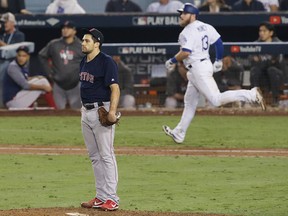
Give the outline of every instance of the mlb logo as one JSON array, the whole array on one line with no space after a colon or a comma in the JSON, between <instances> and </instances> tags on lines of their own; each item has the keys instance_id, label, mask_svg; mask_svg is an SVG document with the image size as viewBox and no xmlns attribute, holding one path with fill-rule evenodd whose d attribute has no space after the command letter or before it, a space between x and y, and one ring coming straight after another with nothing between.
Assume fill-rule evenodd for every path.
<instances>
[{"instance_id":1,"label":"mlb logo","mask_svg":"<svg viewBox=\"0 0 288 216\"><path fill-rule=\"evenodd\" d=\"M121 47L119 48L118 49L119 53L124 54L128 54L129 52L129 47Z\"/></svg>"},{"instance_id":2,"label":"mlb logo","mask_svg":"<svg viewBox=\"0 0 288 216\"><path fill-rule=\"evenodd\" d=\"M147 17L133 17L133 25L147 25Z\"/></svg>"},{"instance_id":3,"label":"mlb logo","mask_svg":"<svg viewBox=\"0 0 288 216\"><path fill-rule=\"evenodd\" d=\"M231 46L230 50L232 54L233 53L239 53L240 51L240 46Z\"/></svg>"},{"instance_id":4,"label":"mlb logo","mask_svg":"<svg viewBox=\"0 0 288 216\"><path fill-rule=\"evenodd\" d=\"M269 20L271 24L281 24L281 17L279 16L270 16Z\"/></svg>"}]
</instances>

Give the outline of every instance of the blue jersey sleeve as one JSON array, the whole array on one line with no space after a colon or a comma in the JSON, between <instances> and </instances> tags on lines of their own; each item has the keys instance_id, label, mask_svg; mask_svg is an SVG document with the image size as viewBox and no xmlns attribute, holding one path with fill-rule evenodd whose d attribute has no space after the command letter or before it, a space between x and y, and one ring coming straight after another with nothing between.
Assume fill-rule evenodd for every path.
<instances>
[{"instance_id":1,"label":"blue jersey sleeve","mask_svg":"<svg viewBox=\"0 0 288 216\"><path fill-rule=\"evenodd\" d=\"M117 83L118 85L118 67L117 65L112 58L107 58L105 64L106 69L105 72L106 70L105 77L105 85L108 86L113 85L111 84Z\"/></svg>"},{"instance_id":2,"label":"blue jersey sleeve","mask_svg":"<svg viewBox=\"0 0 288 216\"><path fill-rule=\"evenodd\" d=\"M213 45L215 46L216 56L216 60L221 60L223 57L224 50L223 43L220 37Z\"/></svg>"}]
</instances>

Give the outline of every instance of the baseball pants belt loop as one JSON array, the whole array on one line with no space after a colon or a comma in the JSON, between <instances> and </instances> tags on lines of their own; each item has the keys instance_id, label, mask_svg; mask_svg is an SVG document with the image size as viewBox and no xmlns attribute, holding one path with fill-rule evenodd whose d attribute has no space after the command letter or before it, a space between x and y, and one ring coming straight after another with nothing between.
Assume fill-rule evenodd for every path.
<instances>
[{"instance_id":1,"label":"baseball pants belt loop","mask_svg":"<svg viewBox=\"0 0 288 216\"><path fill-rule=\"evenodd\" d=\"M89 110L99 107L104 106L104 103L102 102L97 102L93 103L89 103L83 104L84 107L88 110Z\"/></svg>"},{"instance_id":2,"label":"baseball pants belt loop","mask_svg":"<svg viewBox=\"0 0 288 216\"><path fill-rule=\"evenodd\" d=\"M192 68L192 64L191 64L187 66L187 68L188 70ZM207 58L203 58L203 59L198 60L201 62L207 60Z\"/></svg>"}]
</instances>

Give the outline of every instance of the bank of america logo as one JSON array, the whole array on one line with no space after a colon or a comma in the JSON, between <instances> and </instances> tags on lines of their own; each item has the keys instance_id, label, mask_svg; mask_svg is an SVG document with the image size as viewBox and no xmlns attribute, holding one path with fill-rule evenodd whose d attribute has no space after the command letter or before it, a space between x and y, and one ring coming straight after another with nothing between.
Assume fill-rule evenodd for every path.
<instances>
[{"instance_id":1,"label":"bank of america logo","mask_svg":"<svg viewBox=\"0 0 288 216\"><path fill-rule=\"evenodd\" d=\"M58 19L54 18L50 18L45 21L50 25L53 26L60 22Z\"/></svg>"}]
</instances>

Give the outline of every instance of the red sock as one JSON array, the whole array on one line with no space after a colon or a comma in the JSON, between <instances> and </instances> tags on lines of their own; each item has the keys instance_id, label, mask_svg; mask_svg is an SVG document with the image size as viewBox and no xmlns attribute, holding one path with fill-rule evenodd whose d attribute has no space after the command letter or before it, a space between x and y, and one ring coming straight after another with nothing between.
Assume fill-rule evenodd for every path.
<instances>
[{"instance_id":1,"label":"red sock","mask_svg":"<svg viewBox=\"0 0 288 216\"><path fill-rule=\"evenodd\" d=\"M46 101L49 106L49 107L53 107L53 108L57 109L56 104L55 104L53 96L51 92L48 92L44 94L44 97Z\"/></svg>"}]
</instances>

